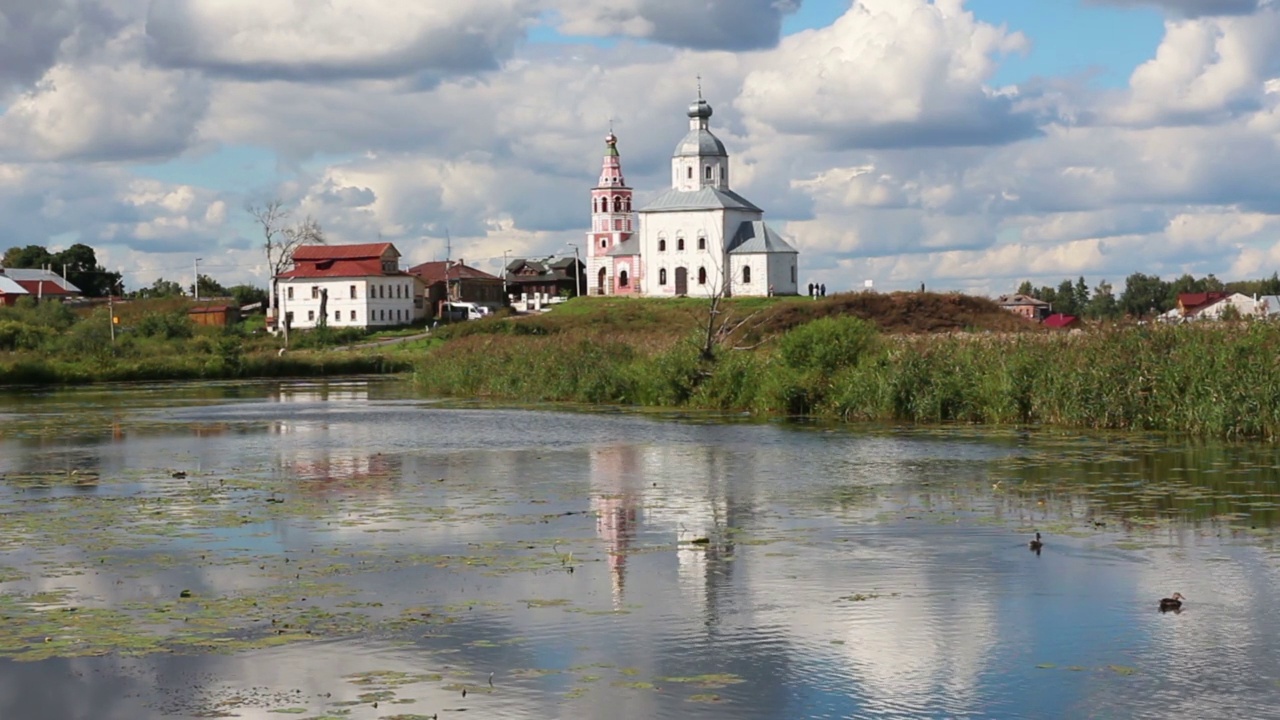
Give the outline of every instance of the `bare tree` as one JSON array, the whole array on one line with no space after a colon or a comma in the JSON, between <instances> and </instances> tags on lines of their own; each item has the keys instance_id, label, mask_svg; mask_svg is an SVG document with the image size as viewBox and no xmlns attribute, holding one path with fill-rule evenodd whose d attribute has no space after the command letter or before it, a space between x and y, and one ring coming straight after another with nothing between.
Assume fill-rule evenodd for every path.
<instances>
[{"instance_id":1,"label":"bare tree","mask_svg":"<svg viewBox=\"0 0 1280 720\"><path fill-rule=\"evenodd\" d=\"M295 224L290 224L291 214L280 199L276 198L264 204L251 203L245 208L261 228L264 242L263 246L271 276L269 284L269 314L275 318L277 314L277 278L291 264L294 251L301 245L312 244L324 244L326 240L318 222L309 216ZM278 325L282 326L283 318L277 318Z\"/></svg>"},{"instance_id":2,"label":"bare tree","mask_svg":"<svg viewBox=\"0 0 1280 720\"><path fill-rule=\"evenodd\" d=\"M725 307L725 300L729 297L732 280L730 268L721 265L726 255L722 233L717 233L722 236L716 239L715 252L711 253L713 265L721 282L707 285L708 305L705 318L705 331L702 335L700 356L705 361L714 361L717 347L726 345L735 334L759 315L760 311L753 312L742 318L738 318ZM759 345L747 347L732 347L736 350L750 349ZM711 239L704 226L704 233L710 243Z\"/></svg>"}]
</instances>

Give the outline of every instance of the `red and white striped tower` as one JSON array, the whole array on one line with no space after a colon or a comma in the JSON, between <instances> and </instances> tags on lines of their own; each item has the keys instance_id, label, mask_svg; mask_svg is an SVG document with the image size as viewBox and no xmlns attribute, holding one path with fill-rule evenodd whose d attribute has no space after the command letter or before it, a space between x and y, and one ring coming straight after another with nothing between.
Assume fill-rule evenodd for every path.
<instances>
[{"instance_id":1,"label":"red and white striped tower","mask_svg":"<svg viewBox=\"0 0 1280 720\"><path fill-rule=\"evenodd\" d=\"M591 191L592 213L592 227L588 234L587 269L589 294L596 295L629 294L639 291L640 270L638 253L633 258L609 254L630 238L636 229L636 217L632 207L632 189L627 186L622 171L616 136L611 131L606 138L607 149L603 159L601 176L598 185Z\"/></svg>"}]
</instances>

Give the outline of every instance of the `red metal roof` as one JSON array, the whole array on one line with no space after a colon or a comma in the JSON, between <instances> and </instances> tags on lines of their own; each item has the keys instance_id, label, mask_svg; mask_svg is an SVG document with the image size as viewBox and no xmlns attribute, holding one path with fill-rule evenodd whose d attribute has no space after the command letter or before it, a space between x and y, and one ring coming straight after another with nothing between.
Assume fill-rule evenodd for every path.
<instances>
[{"instance_id":1,"label":"red metal roof","mask_svg":"<svg viewBox=\"0 0 1280 720\"><path fill-rule=\"evenodd\" d=\"M362 260L340 260L297 263L295 268L280 275L281 279L298 278L342 278L404 276L403 272L384 272L381 260L377 259L364 259Z\"/></svg>"},{"instance_id":2,"label":"red metal roof","mask_svg":"<svg viewBox=\"0 0 1280 720\"><path fill-rule=\"evenodd\" d=\"M304 245L297 248L292 255L293 260L298 261L378 259L389 249L395 250L392 243L378 243L359 244L349 245Z\"/></svg>"},{"instance_id":3,"label":"red metal roof","mask_svg":"<svg viewBox=\"0 0 1280 720\"><path fill-rule=\"evenodd\" d=\"M1220 301L1232 295L1228 292L1214 291L1216 292L1192 293L1180 293L1178 296L1178 302L1184 311L1191 311Z\"/></svg>"},{"instance_id":4,"label":"red metal roof","mask_svg":"<svg viewBox=\"0 0 1280 720\"><path fill-rule=\"evenodd\" d=\"M68 296L73 294L56 282L39 280L35 281L18 280L17 283L29 293L32 297L53 296Z\"/></svg>"},{"instance_id":5,"label":"red metal roof","mask_svg":"<svg viewBox=\"0 0 1280 720\"><path fill-rule=\"evenodd\" d=\"M1061 313L1056 313L1045 318L1041 325L1052 328L1062 328L1067 327L1079 320L1076 316L1068 315Z\"/></svg>"},{"instance_id":6,"label":"red metal roof","mask_svg":"<svg viewBox=\"0 0 1280 720\"><path fill-rule=\"evenodd\" d=\"M426 284L431 285L446 280L446 266L448 270L448 280L470 279L500 281L500 278L460 263L436 262L427 262L409 269L408 273L422 279Z\"/></svg>"}]
</instances>

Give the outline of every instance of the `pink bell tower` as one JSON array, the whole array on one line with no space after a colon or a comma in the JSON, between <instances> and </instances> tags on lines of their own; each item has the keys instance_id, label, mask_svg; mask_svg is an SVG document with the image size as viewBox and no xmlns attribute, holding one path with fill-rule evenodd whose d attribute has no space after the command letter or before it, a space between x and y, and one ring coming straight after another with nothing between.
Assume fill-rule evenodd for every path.
<instances>
[{"instance_id":1,"label":"pink bell tower","mask_svg":"<svg viewBox=\"0 0 1280 720\"><path fill-rule=\"evenodd\" d=\"M589 295L639 294L641 272L638 242L630 242L636 229L632 200L632 189L627 187L622 171L616 135L611 131L605 139L607 148L603 161L599 184L591 191L592 213L592 227L588 235L587 270Z\"/></svg>"}]
</instances>

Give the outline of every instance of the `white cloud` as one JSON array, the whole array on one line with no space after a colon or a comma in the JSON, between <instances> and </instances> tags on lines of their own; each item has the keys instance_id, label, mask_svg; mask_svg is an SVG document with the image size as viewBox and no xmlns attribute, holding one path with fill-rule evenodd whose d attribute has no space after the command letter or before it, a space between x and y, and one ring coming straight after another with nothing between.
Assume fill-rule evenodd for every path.
<instances>
[{"instance_id":1,"label":"white cloud","mask_svg":"<svg viewBox=\"0 0 1280 720\"><path fill-rule=\"evenodd\" d=\"M1034 132L1033 119L1014 110L1015 97L987 87L1001 55L1028 49L1026 37L976 20L959 0L859 0L851 10L829 27L801 33L784 40L776 52L761 55L745 79L737 107L753 123L762 123L784 133L816 136L837 147L888 147L1003 143Z\"/></svg>"},{"instance_id":2,"label":"white cloud","mask_svg":"<svg viewBox=\"0 0 1280 720\"><path fill-rule=\"evenodd\" d=\"M1167 22L1165 36L1154 58L1137 68L1131 77L1128 98L1117 107L1102 112L1102 120L1135 125L1205 122L1224 119L1255 109L1267 91L1267 84L1280 69L1280 10L1267 9L1250 16L1202 18Z\"/></svg>"},{"instance_id":3,"label":"white cloud","mask_svg":"<svg viewBox=\"0 0 1280 720\"><path fill-rule=\"evenodd\" d=\"M0 69L0 82L20 83L0 118L0 204L13 244L77 236L127 264L142 284L189 262L188 251L231 253L225 283L259 279L256 255L246 247L245 194L258 199L274 179L254 170L218 179L216 186L253 188L221 194L200 171L238 171L186 157L218 157L219 147L256 148L278 162L279 194L318 218L338 241L392 240L415 262L441 256L447 227L456 255L489 260L503 253L544 254L581 240L610 117L620 137L626 174L642 203L667 185L671 148L684 133L697 75L715 108L714 129L731 151L733 184L801 245L803 273L836 289L874 277L880 287L912 287L923 281L976 290L1005 291L1014 278L1085 274L1118 282L1133 271L1269 275L1276 265L1274 220L1280 210L1280 61L1280 12L1266 7L1247 17L1197 11L1168 22L1160 50L1120 90L1096 91L1070 78L1047 78L1009 89L995 86L1002 55L1024 51L1033 40L973 17L960 0L862 0L832 26L773 41L778 20L799 3L670 3L665 0L622 0L609 6L579 0L485 0L473 3L389 3L364 7L342 0L308 11L296 0L261 7L196 0L142 0L62 0L44 5L13 1L0 14L29 37L49 38L45 46L0 46L14 61ZM565 32L638 38L645 42L533 45L518 41L530 22L552 23ZM142 179L134 163L163 158L163 178L197 167L176 183ZM750 46L756 51L732 53L705 49Z\"/></svg>"},{"instance_id":4,"label":"white cloud","mask_svg":"<svg viewBox=\"0 0 1280 720\"><path fill-rule=\"evenodd\" d=\"M453 73L495 69L510 54L535 10L532 0L475 0L448 2L333 0L320 4L303 0L153 0L146 22L155 57L166 64L253 79L331 80L337 78L388 78L430 73Z\"/></svg>"},{"instance_id":5,"label":"white cloud","mask_svg":"<svg viewBox=\"0 0 1280 720\"><path fill-rule=\"evenodd\" d=\"M783 17L799 8L802 0L701 0L697 2L686 0L616 0L606 3L595 0L554 0L561 31L568 34L599 36L629 36L690 48L743 50L771 47L778 43Z\"/></svg>"}]
</instances>

